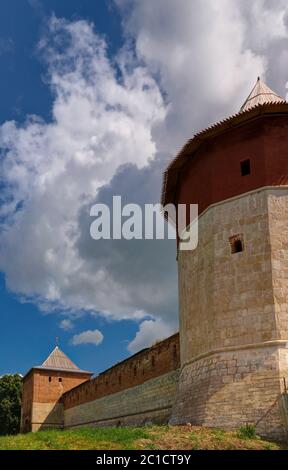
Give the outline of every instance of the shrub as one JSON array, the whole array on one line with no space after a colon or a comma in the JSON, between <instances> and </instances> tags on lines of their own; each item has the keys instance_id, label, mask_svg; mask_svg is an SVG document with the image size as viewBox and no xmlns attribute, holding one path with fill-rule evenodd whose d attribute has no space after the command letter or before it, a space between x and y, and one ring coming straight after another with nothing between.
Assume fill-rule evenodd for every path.
<instances>
[{"instance_id":1,"label":"shrub","mask_svg":"<svg viewBox=\"0 0 288 470\"><path fill-rule=\"evenodd\" d=\"M254 424L248 424L248 423L240 427L237 433L238 437L241 439L254 439L257 437L256 434L256 428Z\"/></svg>"},{"instance_id":2,"label":"shrub","mask_svg":"<svg viewBox=\"0 0 288 470\"><path fill-rule=\"evenodd\" d=\"M19 433L21 410L21 394L22 384L21 377L17 374L13 375L5 375L0 378L0 435L15 434Z\"/></svg>"}]
</instances>

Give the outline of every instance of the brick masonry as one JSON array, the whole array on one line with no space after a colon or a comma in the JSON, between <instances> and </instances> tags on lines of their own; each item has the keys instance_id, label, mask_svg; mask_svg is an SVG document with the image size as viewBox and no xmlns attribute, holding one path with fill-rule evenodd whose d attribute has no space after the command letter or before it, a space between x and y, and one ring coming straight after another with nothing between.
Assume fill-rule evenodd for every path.
<instances>
[{"instance_id":1,"label":"brick masonry","mask_svg":"<svg viewBox=\"0 0 288 470\"><path fill-rule=\"evenodd\" d=\"M62 399L65 410L78 405L84 403L113 394L144 383L149 380L159 377L180 367L180 358L179 335L178 333L140 352L105 371L93 379L86 382L71 390L64 394Z\"/></svg>"},{"instance_id":2,"label":"brick masonry","mask_svg":"<svg viewBox=\"0 0 288 470\"><path fill-rule=\"evenodd\" d=\"M63 426L63 405L61 401L63 393L86 381L91 375L83 373L68 372L51 370L43 370L35 368L30 371L23 381L21 424L21 432L33 431L47 427L56 427Z\"/></svg>"},{"instance_id":3,"label":"brick masonry","mask_svg":"<svg viewBox=\"0 0 288 470\"><path fill-rule=\"evenodd\" d=\"M179 335L178 333L140 352L105 371L91 380L89 374L81 373L34 369L25 377L23 387L22 410L22 432L53 427L88 425L97 425L142 424L149 422L163 423L168 422L175 399L180 364Z\"/></svg>"},{"instance_id":4,"label":"brick masonry","mask_svg":"<svg viewBox=\"0 0 288 470\"><path fill-rule=\"evenodd\" d=\"M213 204L221 202L233 197L245 194L250 191L268 186L288 185L287 160L287 144L288 118L287 114L280 116L259 117L253 121L248 120L244 125L236 127L204 141L195 154L187 158L179 176L176 198L174 202L186 204L199 204L199 214ZM240 164L244 159L250 159L251 173L248 177L241 177ZM187 206L187 215L189 220L189 211Z\"/></svg>"},{"instance_id":5,"label":"brick masonry","mask_svg":"<svg viewBox=\"0 0 288 470\"><path fill-rule=\"evenodd\" d=\"M278 401L283 388L283 377L288 377L288 334L287 330L288 268L287 242L288 238L288 188L266 188L243 195L210 207L199 217L199 243L196 250L188 252L179 252L178 261L179 279L180 316L181 372L178 397L170 421L174 423L188 421L199 424L234 428L246 422L258 423L258 432L269 437L285 438L285 433L282 423L280 407ZM244 238L244 252L231 254L230 237L239 234Z\"/></svg>"},{"instance_id":6,"label":"brick masonry","mask_svg":"<svg viewBox=\"0 0 288 470\"><path fill-rule=\"evenodd\" d=\"M109 426L114 425L142 425L150 423L156 423L160 424L167 423L171 414L171 409L176 397L176 393L178 381L179 370L176 370L147 381L141 384L119 392L81 404L72 408L65 409L64 416L64 427L86 425Z\"/></svg>"}]
</instances>

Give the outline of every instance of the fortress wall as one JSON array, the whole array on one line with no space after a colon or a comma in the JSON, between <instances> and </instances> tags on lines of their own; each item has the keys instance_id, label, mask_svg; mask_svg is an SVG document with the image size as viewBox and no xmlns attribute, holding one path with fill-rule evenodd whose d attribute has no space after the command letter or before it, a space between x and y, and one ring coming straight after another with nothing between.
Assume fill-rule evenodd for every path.
<instances>
[{"instance_id":1,"label":"fortress wall","mask_svg":"<svg viewBox=\"0 0 288 470\"><path fill-rule=\"evenodd\" d=\"M287 241L287 213L288 189L267 188L243 195L211 207L199 217L199 242L196 250L188 252L179 252L178 262L179 272L181 372L177 402L173 412L172 422L179 423L188 421L198 424L236 428L246 421L256 423L263 417L257 429L263 436L284 438L284 432L277 402L283 389L283 378L288 375L287 322L287 278L288 274ZM231 254L230 237L238 234L243 238L244 251ZM267 413L266 424L263 416Z\"/></svg>"},{"instance_id":2,"label":"fortress wall","mask_svg":"<svg viewBox=\"0 0 288 470\"><path fill-rule=\"evenodd\" d=\"M84 383L65 393L62 397L62 401L64 408L64 426L74 426L84 424L120 424L140 424L146 421L167 422L169 418L171 407L174 401L178 377L178 370L180 366L179 339L178 333L140 352L107 370L95 378Z\"/></svg>"},{"instance_id":3,"label":"fortress wall","mask_svg":"<svg viewBox=\"0 0 288 470\"><path fill-rule=\"evenodd\" d=\"M178 382L179 370L164 374L157 378L151 379L140 385L91 401L87 402L64 411L64 427L72 427L84 425L110 426L141 425L152 423L163 424L168 422L171 415L171 410L175 400Z\"/></svg>"},{"instance_id":4,"label":"fortress wall","mask_svg":"<svg viewBox=\"0 0 288 470\"><path fill-rule=\"evenodd\" d=\"M179 385L179 393L172 412L171 424L182 424L188 421L193 424L211 427L217 427L225 429L235 429L247 423L254 424L258 434L274 439L283 439L285 435L285 430L282 423L280 394L283 387L282 378L279 374L279 356L284 354L287 362L287 349L276 346L272 347L255 348L215 353L184 366L182 370Z\"/></svg>"},{"instance_id":5,"label":"fortress wall","mask_svg":"<svg viewBox=\"0 0 288 470\"><path fill-rule=\"evenodd\" d=\"M274 302L277 336L281 339L288 339L288 252L288 190L278 190L270 191L268 200L269 222L269 229L271 250L272 282ZM286 374L288 370L286 365Z\"/></svg>"},{"instance_id":6,"label":"fortress wall","mask_svg":"<svg viewBox=\"0 0 288 470\"><path fill-rule=\"evenodd\" d=\"M178 260L179 282L181 361L181 365L202 354L219 348L236 346L280 339L277 329L272 282L271 249L269 223L268 202L272 189L262 189L218 204L211 207L199 217L199 238L196 250L179 252ZM243 240L244 250L238 253L231 254L230 237L239 234ZM283 193L282 189L278 191L279 195ZM288 194L287 188L284 193Z\"/></svg>"}]
</instances>

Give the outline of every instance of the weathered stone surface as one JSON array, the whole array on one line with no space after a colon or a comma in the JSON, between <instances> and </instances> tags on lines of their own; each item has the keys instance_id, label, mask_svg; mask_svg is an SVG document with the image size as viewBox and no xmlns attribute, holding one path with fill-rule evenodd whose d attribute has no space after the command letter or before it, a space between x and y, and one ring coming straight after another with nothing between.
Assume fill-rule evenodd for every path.
<instances>
[{"instance_id":1,"label":"weathered stone surface","mask_svg":"<svg viewBox=\"0 0 288 470\"><path fill-rule=\"evenodd\" d=\"M63 427L64 418L63 411L63 404L59 403L53 403L33 402L32 410L32 431L36 431L40 429Z\"/></svg>"},{"instance_id":2,"label":"weathered stone surface","mask_svg":"<svg viewBox=\"0 0 288 470\"><path fill-rule=\"evenodd\" d=\"M259 434L273 438L282 438L286 435L281 416L280 397L282 386L279 371L279 357L281 348L274 347L218 353L191 363L184 366L181 374L177 399L173 408L171 424L179 424L189 421L194 424L231 429L237 428L247 423L255 424ZM242 361L247 361L247 366L241 366ZM236 366L230 366L236 362Z\"/></svg>"},{"instance_id":3,"label":"weathered stone surface","mask_svg":"<svg viewBox=\"0 0 288 470\"><path fill-rule=\"evenodd\" d=\"M285 342L288 338L287 325L288 318L287 297L288 256L285 251L288 241L288 190L284 188L273 189L265 188L210 207L199 217L199 244L195 251L179 252L178 262L179 272L181 371L179 394L173 412L171 422L191 421L200 424L225 427L236 427L248 421L255 423L262 434L271 437L285 437L277 401L283 388L283 377L288 375L288 350ZM244 251L232 254L229 238L240 233L244 243Z\"/></svg>"},{"instance_id":4,"label":"weathered stone surface","mask_svg":"<svg viewBox=\"0 0 288 470\"><path fill-rule=\"evenodd\" d=\"M101 426L108 425L141 425L151 423L163 423L168 422L171 412L171 408L174 403L178 381L179 371L177 370L163 375L158 378L149 380L142 384L129 389L70 408L66 409L64 413L64 426L67 427L83 425L87 424Z\"/></svg>"}]
</instances>

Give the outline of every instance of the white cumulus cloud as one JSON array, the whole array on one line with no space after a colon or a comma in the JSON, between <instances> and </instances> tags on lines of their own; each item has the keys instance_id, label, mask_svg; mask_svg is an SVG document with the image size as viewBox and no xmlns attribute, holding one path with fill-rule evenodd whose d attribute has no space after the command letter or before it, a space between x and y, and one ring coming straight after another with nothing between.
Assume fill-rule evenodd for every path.
<instances>
[{"instance_id":1,"label":"white cumulus cloud","mask_svg":"<svg viewBox=\"0 0 288 470\"><path fill-rule=\"evenodd\" d=\"M107 58L106 43L96 35L91 25L85 21L70 22L53 17L50 22L48 34L40 42L39 49L47 62L49 83L54 95L52 122L48 123L35 116L29 116L23 127L12 121L4 123L0 129L0 143L1 149L0 178L4 185L0 215L4 221L0 235L0 269L5 272L7 288L37 303L43 310L61 306L63 309L99 311L118 318L131 315L125 291L121 296L117 283L101 265L91 270L90 263L79 256L76 245L79 232L77 216L85 201L96 196L99 188L110 181L120 165L132 163L139 169L143 168L156 153L156 144L152 137L152 128L165 118L165 107L158 86L146 69L135 62L129 50L123 51L114 64Z\"/></svg>"},{"instance_id":2,"label":"white cumulus cloud","mask_svg":"<svg viewBox=\"0 0 288 470\"><path fill-rule=\"evenodd\" d=\"M175 250L174 242L145 241L126 243L118 240L105 243L93 242L89 235L89 210L95 201L110 201L113 195L121 194L127 202L158 202L160 198L161 172L182 143L197 130L238 110L260 74L279 94L283 94L287 80L288 38L288 6L286 1L249 0L193 0L189 1L163 0L116 0L123 18L124 48L114 57L108 57L106 41L96 34L91 24L83 20L71 21L52 17L46 35L40 40L39 53L47 64L46 82L53 94L51 123L38 116L28 116L23 126L12 120L0 125L0 270L5 273L7 288L33 302L46 312L58 308L75 318L84 311L114 319L132 318L139 321L148 314L153 318L142 323L130 350L134 351L145 344L144 338L148 329L161 331L166 337L177 324L177 292Z\"/></svg>"},{"instance_id":3,"label":"white cumulus cloud","mask_svg":"<svg viewBox=\"0 0 288 470\"><path fill-rule=\"evenodd\" d=\"M129 352L134 353L144 348L152 346L155 342L164 339L174 333L174 329L161 320L145 320L139 325L139 330L136 334L135 338L128 344L128 348Z\"/></svg>"},{"instance_id":4,"label":"white cumulus cloud","mask_svg":"<svg viewBox=\"0 0 288 470\"><path fill-rule=\"evenodd\" d=\"M65 331L68 331L74 328L74 326L73 322L69 319L64 319L59 323L59 327Z\"/></svg>"},{"instance_id":5,"label":"white cumulus cloud","mask_svg":"<svg viewBox=\"0 0 288 470\"><path fill-rule=\"evenodd\" d=\"M100 345L102 342L104 337L102 333L97 329L95 330L89 330L79 333L81 334L74 335L71 341L72 345L89 344Z\"/></svg>"}]
</instances>

